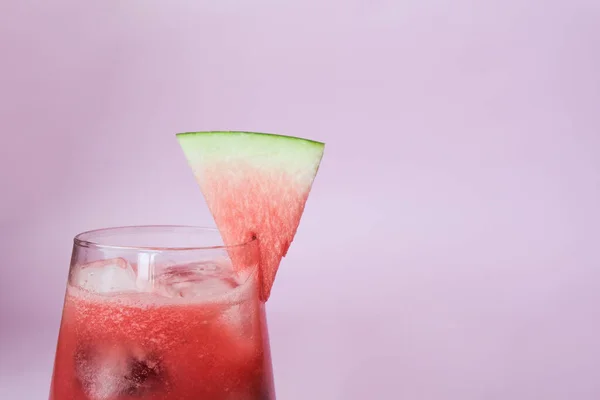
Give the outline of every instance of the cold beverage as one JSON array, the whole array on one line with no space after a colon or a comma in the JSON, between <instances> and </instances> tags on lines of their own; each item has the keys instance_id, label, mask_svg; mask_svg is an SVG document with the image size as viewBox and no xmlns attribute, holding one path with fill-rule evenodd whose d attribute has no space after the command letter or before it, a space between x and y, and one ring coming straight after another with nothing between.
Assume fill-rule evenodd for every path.
<instances>
[{"instance_id":1,"label":"cold beverage","mask_svg":"<svg viewBox=\"0 0 600 400\"><path fill-rule=\"evenodd\" d=\"M184 263L161 262L157 256L151 263L147 253L140 252L133 263L122 257L72 264L65 300L50 396L51 400L275 400L264 305L259 299L257 272L251 270L241 274L235 272L228 258Z\"/></svg>"}]
</instances>

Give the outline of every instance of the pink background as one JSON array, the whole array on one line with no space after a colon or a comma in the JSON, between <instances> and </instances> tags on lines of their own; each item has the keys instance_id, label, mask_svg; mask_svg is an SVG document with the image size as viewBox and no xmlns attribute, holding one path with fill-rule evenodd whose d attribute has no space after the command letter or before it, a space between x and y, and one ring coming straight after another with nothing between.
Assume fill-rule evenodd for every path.
<instances>
[{"instance_id":1,"label":"pink background","mask_svg":"<svg viewBox=\"0 0 600 400\"><path fill-rule=\"evenodd\" d=\"M211 220L173 135L182 130L241 129L299 135L327 142L326 153L295 242L281 269L268 307L278 399L358 400L363 399L455 400L557 399L597 400L600 396L600 112L600 3L596 0L452 0L156 1L2 1L0 5L1 242L0 317L0 399L46 399L72 241L78 231L107 226L156 223L211 224Z\"/></svg>"}]
</instances>

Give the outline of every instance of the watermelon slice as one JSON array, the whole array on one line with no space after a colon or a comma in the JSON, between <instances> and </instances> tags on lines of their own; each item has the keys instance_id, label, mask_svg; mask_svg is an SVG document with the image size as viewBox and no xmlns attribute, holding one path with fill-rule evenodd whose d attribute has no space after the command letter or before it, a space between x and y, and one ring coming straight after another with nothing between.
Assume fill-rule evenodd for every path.
<instances>
[{"instance_id":1,"label":"watermelon slice","mask_svg":"<svg viewBox=\"0 0 600 400\"><path fill-rule=\"evenodd\" d=\"M268 299L281 259L285 256L297 230L306 202L323 155L324 144L306 139L263 133L237 132L191 132L178 134L177 137L226 244L230 245L243 243L256 236L259 246L261 282L261 296L264 301Z\"/></svg>"}]
</instances>

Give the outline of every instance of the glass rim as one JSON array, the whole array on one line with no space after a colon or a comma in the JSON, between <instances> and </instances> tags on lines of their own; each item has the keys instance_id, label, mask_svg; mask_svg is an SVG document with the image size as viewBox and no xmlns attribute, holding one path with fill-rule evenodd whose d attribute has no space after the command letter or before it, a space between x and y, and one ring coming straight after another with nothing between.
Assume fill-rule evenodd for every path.
<instances>
[{"instance_id":1,"label":"glass rim","mask_svg":"<svg viewBox=\"0 0 600 400\"><path fill-rule=\"evenodd\" d=\"M138 231L157 232L163 230L177 230L182 231L187 230L191 232L217 234L221 239L221 232L215 227L188 225L162 225L128 225L108 227L89 230L76 234L73 240L75 246L103 250L153 251L158 252L169 252L215 250L225 250L241 248L257 241L257 237L254 235L248 240L239 244L227 245L223 244L194 246L162 246L130 245L124 245L116 243L103 243L93 238L103 234L118 233L124 233L127 231Z\"/></svg>"}]
</instances>

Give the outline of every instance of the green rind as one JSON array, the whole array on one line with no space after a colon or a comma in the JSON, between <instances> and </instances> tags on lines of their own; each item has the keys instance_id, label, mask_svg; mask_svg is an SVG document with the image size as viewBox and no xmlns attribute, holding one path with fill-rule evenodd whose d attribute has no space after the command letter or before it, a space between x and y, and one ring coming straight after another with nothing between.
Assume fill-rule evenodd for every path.
<instances>
[{"instance_id":1,"label":"green rind","mask_svg":"<svg viewBox=\"0 0 600 400\"><path fill-rule=\"evenodd\" d=\"M307 142L322 147L326 144L320 142L309 139L291 136L272 133L257 132L243 131L196 131L194 132L184 132L175 134L178 137L184 137L200 135L239 135L248 135L246 134L255 135L271 136L275 137L292 140L297 140Z\"/></svg>"},{"instance_id":2,"label":"green rind","mask_svg":"<svg viewBox=\"0 0 600 400\"><path fill-rule=\"evenodd\" d=\"M265 171L284 171L293 176L302 180L309 178L313 173L310 168L307 169L308 164L318 165L323 154L324 148L324 143L289 136L261 133L235 131L229 132L213 131L209 132L191 132L177 135L178 140L196 174L201 172L204 167L225 161L230 162L237 160L248 163Z\"/></svg>"}]
</instances>

